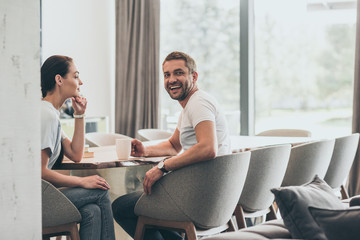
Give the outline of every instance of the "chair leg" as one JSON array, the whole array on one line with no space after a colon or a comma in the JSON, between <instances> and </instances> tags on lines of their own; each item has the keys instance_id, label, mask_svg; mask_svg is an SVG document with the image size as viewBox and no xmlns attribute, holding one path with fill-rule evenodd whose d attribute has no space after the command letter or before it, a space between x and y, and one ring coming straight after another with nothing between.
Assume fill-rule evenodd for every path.
<instances>
[{"instance_id":1,"label":"chair leg","mask_svg":"<svg viewBox=\"0 0 360 240\"><path fill-rule=\"evenodd\" d=\"M341 184L340 189L342 199L348 199L349 197L348 193L343 184L342 186Z\"/></svg>"},{"instance_id":2,"label":"chair leg","mask_svg":"<svg viewBox=\"0 0 360 240\"><path fill-rule=\"evenodd\" d=\"M247 227L244 215L243 208L242 209L241 205L237 204L237 205L234 211L234 215L235 215L238 226L238 229L246 228Z\"/></svg>"},{"instance_id":3,"label":"chair leg","mask_svg":"<svg viewBox=\"0 0 360 240\"><path fill-rule=\"evenodd\" d=\"M186 239L189 240L197 240L196 231L195 226L193 224L189 225L191 224L187 225L185 229L186 235Z\"/></svg>"},{"instance_id":4,"label":"chair leg","mask_svg":"<svg viewBox=\"0 0 360 240\"><path fill-rule=\"evenodd\" d=\"M77 223L73 223L70 228L70 234L71 240L80 240L80 238L78 228Z\"/></svg>"},{"instance_id":5,"label":"chair leg","mask_svg":"<svg viewBox=\"0 0 360 240\"><path fill-rule=\"evenodd\" d=\"M51 227L44 227L42 233L43 231L43 238L44 240L48 240L50 237L57 236L62 236L66 235L66 236L70 235L71 239L72 240L80 240L77 224L76 222L72 222L74 223L70 223L62 225Z\"/></svg>"},{"instance_id":6,"label":"chair leg","mask_svg":"<svg viewBox=\"0 0 360 240\"><path fill-rule=\"evenodd\" d=\"M180 230L185 231L185 235L186 239L191 240L195 240L197 239L196 234L196 229L193 223L191 222L183 222L169 221L157 219L155 219L148 217L143 216L139 216L138 219L135 233L134 240L142 240L144 236L146 226L153 227L157 227L163 229L176 230Z\"/></svg>"},{"instance_id":7,"label":"chair leg","mask_svg":"<svg viewBox=\"0 0 360 240\"><path fill-rule=\"evenodd\" d=\"M136 228L134 239L135 240L142 240L144 236L145 228L144 219L141 215L140 217L139 215L137 223Z\"/></svg>"},{"instance_id":8,"label":"chair leg","mask_svg":"<svg viewBox=\"0 0 360 240\"><path fill-rule=\"evenodd\" d=\"M266 214L266 221L277 219L277 217L275 209L273 204L269 207L270 211L270 212Z\"/></svg>"}]
</instances>

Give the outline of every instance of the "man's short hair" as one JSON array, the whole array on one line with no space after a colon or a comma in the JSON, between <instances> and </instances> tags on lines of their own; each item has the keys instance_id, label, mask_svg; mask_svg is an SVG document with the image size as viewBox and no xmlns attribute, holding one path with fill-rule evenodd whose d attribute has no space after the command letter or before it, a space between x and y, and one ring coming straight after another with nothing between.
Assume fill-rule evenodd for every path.
<instances>
[{"instance_id":1,"label":"man's short hair","mask_svg":"<svg viewBox=\"0 0 360 240\"><path fill-rule=\"evenodd\" d=\"M170 53L165 59L162 65L166 64L164 63L171 60L178 60L180 59L185 61L185 64L188 69L189 69L189 73L191 74L197 71L196 68L196 64L193 58L186 54L182 52L177 51L173 51L175 52Z\"/></svg>"}]
</instances>

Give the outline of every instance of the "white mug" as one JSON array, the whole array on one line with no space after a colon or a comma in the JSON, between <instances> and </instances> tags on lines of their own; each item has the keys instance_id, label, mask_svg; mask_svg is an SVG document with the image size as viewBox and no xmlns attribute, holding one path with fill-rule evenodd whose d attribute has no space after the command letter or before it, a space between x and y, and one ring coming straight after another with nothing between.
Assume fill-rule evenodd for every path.
<instances>
[{"instance_id":1,"label":"white mug","mask_svg":"<svg viewBox=\"0 0 360 240\"><path fill-rule=\"evenodd\" d=\"M125 160L129 159L131 152L131 139L116 139L116 152L119 160Z\"/></svg>"}]
</instances>

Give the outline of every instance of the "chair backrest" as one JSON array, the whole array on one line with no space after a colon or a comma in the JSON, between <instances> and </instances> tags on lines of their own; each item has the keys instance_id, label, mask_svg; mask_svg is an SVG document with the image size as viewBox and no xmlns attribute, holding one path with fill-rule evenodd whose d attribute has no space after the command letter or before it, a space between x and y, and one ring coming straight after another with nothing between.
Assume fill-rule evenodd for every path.
<instances>
[{"instance_id":1,"label":"chair backrest","mask_svg":"<svg viewBox=\"0 0 360 240\"><path fill-rule=\"evenodd\" d=\"M50 183L42 179L42 223L43 227L52 227L64 224L75 222L81 222L81 217L80 213L78 210L68 198Z\"/></svg>"},{"instance_id":2,"label":"chair backrest","mask_svg":"<svg viewBox=\"0 0 360 240\"><path fill-rule=\"evenodd\" d=\"M172 133L164 130L158 129L140 129L139 131L138 129L139 140L144 141L158 140L163 139L167 139L171 137L172 135Z\"/></svg>"},{"instance_id":3,"label":"chair backrest","mask_svg":"<svg viewBox=\"0 0 360 240\"><path fill-rule=\"evenodd\" d=\"M245 183L239 202L243 209L248 212L254 212L264 210L270 207L270 206L274 200L274 195L269 191L273 188L280 187L288 164L291 148L291 144L280 145L272 146L251 151L250 164Z\"/></svg>"},{"instance_id":4,"label":"chair backrest","mask_svg":"<svg viewBox=\"0 0 360 240\"><path fill-rule=\"evenodd\" d=\"M299 129L272 129L270 130L264 131L257 134L255 135L260 136L271 136L288 137L311 137L311 132L307 130Z\"/></svg>"},{"instance_id":5,"label":"chair backrest","mask_svg":"<svg viewBox=\"0 0 360 240\"><path fill-rule=\"evenodd\" d=\"M324 178L325 181L333 188L338 188L342 185L346 178L349 172L353 162L355 155L357 151L359 139L359 132L351 135L335 139L335 144L333 154L330 163L329 167Z\"/></svg>"},{"instance_id":6,"label":"chair backrest","mask_svg":"<svg viewBox=\"0 0 360 240\"><path fill-rule=\"evenodd\" d=\"M222 226L230 219L238 201L244 184L250 160L250 152L243 152L234 154L219 156L214 159L190 165L172 172L161 179L154 185L150 196L144 195L140 198L135 207L135 214L153 218L170 221L189 221L193 222L195 226L206 229Z\"/></svg>"},{"instance_id":7,"label":"chair backrest","mask_svg":"<svg viewBox=\"0 0 360 240\"><path fill-rule=\"evenodd\" d=\"M335 139L329 140L323 140L299 145L292 147L289 161L282 185L283 186L298 186L311 181L316 174L323 179L325 175L329 165L333 151L334 147Z\"/></svg>"},{"instance_id":8,"label":"chair backrest","mask_svg":"<svg viewBox=\"0 0 360 240\"><path fill-rule=\"evenodd\" d=\"M132 138L125 135L114 133L110 133L92 132L94 133L89 133L85 134L85 143L89 145L89 147L107 146L111 145L115 145L115 140L118 139L130 139Z\"/></svg>"}]
</instances>

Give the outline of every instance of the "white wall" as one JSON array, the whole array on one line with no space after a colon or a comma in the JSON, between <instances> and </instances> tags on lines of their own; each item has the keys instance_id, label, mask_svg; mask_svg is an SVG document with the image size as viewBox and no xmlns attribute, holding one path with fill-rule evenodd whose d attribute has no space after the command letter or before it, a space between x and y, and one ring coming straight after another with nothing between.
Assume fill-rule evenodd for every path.
<instances>
[{"instance_id":1,"label":"white wall","mask_svg":"<svg viewBox=\"0 0 360 240\"><path fill-rule=\"evenodd\" d=\"M115 0L42 0L42 62L48 57L55 54L67 55L73 58L77 66L80 73L80 77L84 84L81 88L81 92L87 97L88 101L87 116L109 116L110 122L110 131L114 131L114 120L115 102L114 98L115 80Z\"/></svg>"},{"instance_id":2,"label":"white wall","mask_svg":"<svg viewBox=\"0 0 360 240\"><path fill-rule=\"evenodd\" d=\"M0 122L0 184L1 188L0 195L0 239L41 239L41 209L40 142L40 64L40 5L38 0L0 0L0 7Z\"/></svg>"}]
</instances>

